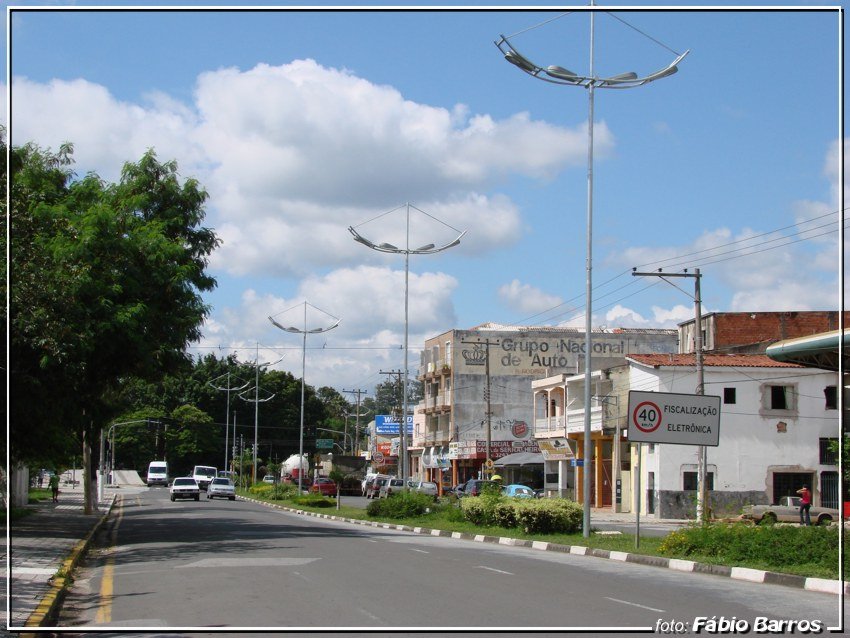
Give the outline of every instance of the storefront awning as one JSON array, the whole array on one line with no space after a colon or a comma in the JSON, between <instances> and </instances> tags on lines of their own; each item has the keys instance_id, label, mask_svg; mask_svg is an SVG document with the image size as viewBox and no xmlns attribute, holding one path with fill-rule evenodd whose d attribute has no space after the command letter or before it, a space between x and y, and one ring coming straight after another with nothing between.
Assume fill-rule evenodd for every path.
<instances>
[{"instance_id":1,"label":"storefront awning","mask_svg":"<svg viewBox=\"0 0 850 638\"><path fill-rule=\"evenodd\" d=\"M543 453L518 452L501 457L494 462L494 465L498 467L513 466L521 466L538 464L543 465L544 461Z\"/></svg>"}]
</instances>

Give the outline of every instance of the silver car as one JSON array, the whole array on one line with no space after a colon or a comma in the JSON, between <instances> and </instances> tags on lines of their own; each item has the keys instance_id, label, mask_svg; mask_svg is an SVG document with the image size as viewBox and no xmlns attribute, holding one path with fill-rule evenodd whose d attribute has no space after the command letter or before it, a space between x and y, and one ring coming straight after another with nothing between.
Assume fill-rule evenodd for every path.
<instances>
[{"instance_id":1,"label":"silver car","mask_svg":"<svg viewBox=\"0 0 850 638\"><path fill-rule=\"evenodd\" d=\"M196 480L192 477L175 478L170 487L170 499L172 502L178 499L192 499L199 502L200 489Z\"/></svg>"},{"instance_id":2,"label":"silver car","mask_svg":"<svg viewBox=\"0 0 850 638\"><path fill-rule=\"evenodd\" d=\"M236 500L234 483L228 478L218 477L211 480L207 490L207 499L217 498L226 498L229 500Z\"/></svg>"},{"instance_id":3,"label":"silver car","mask_svg":"<svg viewBox=\"0 0 850 638\"><path fill-rule=\"evenodd\" d=\"M413 491L423 493L432 496L436 498L438 494L438 487L436 483L437 482L413 480L408 480L408 488Z\"/></svg>"}]
</instances>

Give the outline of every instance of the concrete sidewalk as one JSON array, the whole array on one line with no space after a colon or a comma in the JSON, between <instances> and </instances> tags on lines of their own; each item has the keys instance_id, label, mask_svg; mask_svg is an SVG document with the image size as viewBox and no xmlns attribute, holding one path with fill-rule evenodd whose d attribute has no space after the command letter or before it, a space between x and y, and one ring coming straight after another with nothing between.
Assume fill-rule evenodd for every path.
<instances>
[{"instance_id":1,"label":"concrete sidewalk","mask_svg":"<svg viewBox=\"0 0 850 638\"><path fill-rule=\"evenodd\" d=\"M2 612L5 617L4 626L13 631L50 624L68 584L62 574L70 572L82 556L98 528L106 519L115 499L114 490L107 490L95 514L84 514L84 501L81 486L61 484L58 504L49 501L27 506L32 513L10 523L9 544L2 557L9 571L4 573L9 585L10 597Z\"/></svg>"}]
</instances>

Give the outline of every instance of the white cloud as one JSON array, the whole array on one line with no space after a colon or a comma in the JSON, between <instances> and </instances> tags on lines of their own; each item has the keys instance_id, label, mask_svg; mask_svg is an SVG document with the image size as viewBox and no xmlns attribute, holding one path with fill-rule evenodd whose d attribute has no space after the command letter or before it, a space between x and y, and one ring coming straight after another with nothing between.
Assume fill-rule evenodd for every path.
<instances>
[{"instance_id":1,"label":"white cloud","mask_svg":"<svg viewBox=\"0 0 850 638\"><path fill-rule=\"evenodd\" d=\"M546 311L560 305L563 301L560 297L546 293L530 284L522 284L517 278L500 287L498 293L503 303L512 310L525 314L532 314Z\"/></svg>"}]
</instances>

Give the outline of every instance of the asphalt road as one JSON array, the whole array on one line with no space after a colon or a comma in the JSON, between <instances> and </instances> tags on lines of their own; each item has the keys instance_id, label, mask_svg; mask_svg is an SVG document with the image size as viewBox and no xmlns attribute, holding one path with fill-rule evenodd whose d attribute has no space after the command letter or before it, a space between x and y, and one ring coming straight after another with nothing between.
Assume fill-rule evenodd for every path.
<instances>
[{"instance_id":1,"label":"asphalt road","mask_svg":"<svg viewBox=\"0 0 850 638\"><path fill-rule=\"evenodd\" d=\"M193 630L232 628L235 636L242 630L361 628L363 636L374 630L395 636L409 635L411 629L433 628L432 633L483 627L520 636L533 628L587 628L591 631L659 628L659 623L676 623L693 633L699 617L755 625L757 618L816 621L824 628L837 625L840 600L837 596L700 574L684 573L616 561L370 528L288 513L243 501L168 501L167 489L157 488L126 494L77 577L65 604L60 626L162 630L161 635L187 635Z\"/></svg>"}]
</instances>

